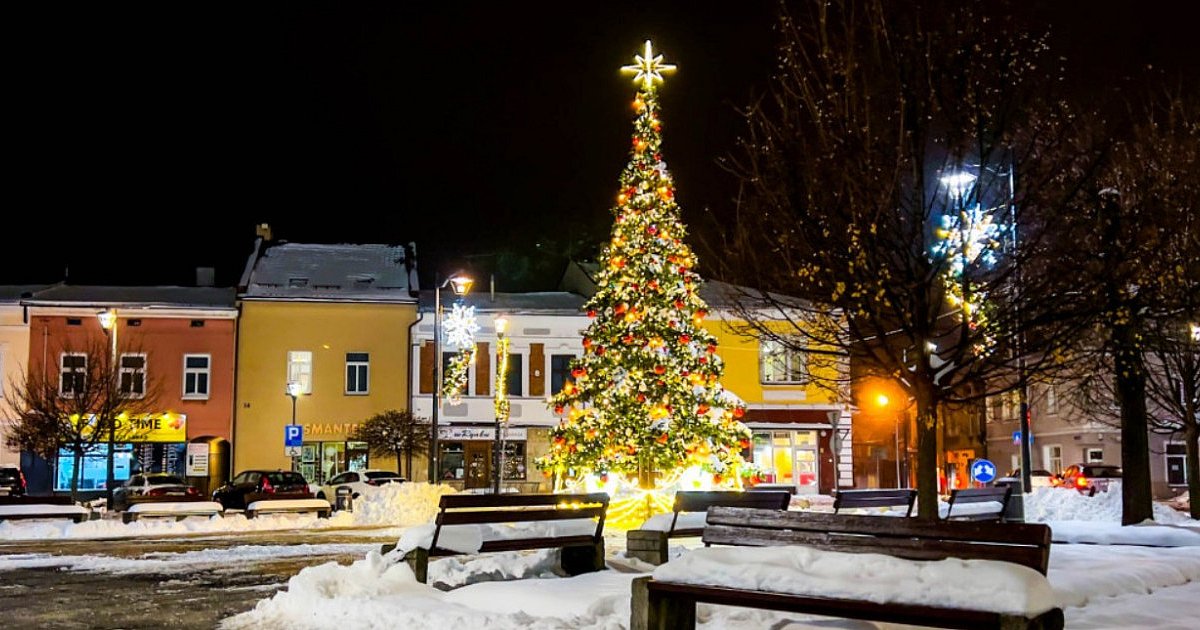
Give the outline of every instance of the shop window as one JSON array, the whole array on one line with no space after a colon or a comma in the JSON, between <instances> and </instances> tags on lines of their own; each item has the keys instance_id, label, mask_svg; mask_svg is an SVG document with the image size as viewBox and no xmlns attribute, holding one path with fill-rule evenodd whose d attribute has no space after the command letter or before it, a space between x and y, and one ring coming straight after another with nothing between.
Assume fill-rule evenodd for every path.
<instances>
[{"instance_id":1,"label":"shop window","mask_svg":"<svg viewBox=\"0 0 1200 630\"><path fill-rule=\"evenodd\" d=\"M550 371L551 381L551 394L558 394L569 379L571 370L571 361L575 359L575 355L560 355L556 354L551 356L551 367Z\"/></svg>"},{"instance_id":2,"label":"shop window","mask_svg":"<svg viewBox=\"0 0 1200 630\"><path fill-rule=\"evenodd\" d=\"M514 397L523 396L523 355L514 353L509 355L508 362L508 373L506 379L506 387L509 396Z\"/></svg>"},{"instance_id":3,"label":"shop window","mask_svg":"<svg viewBox=\"0 0 1200 630\"><path fill-rule=\"evenodd\" d=\"M183 397L189 399L207 399L209 395L210 372L211 360L210 355L201 355L189 354L184 356L184 386Z\"/></svg>"},{"instance_id":4,"label":"shop window","mask_svg":"<svg viewBox=\"0 0 1200 630\"><path fill-rule=\"evenodd\" d=\"M359 471L366 470L369 466L369 448L367 442L346 442L346 458L347 462L346 469L350 471Z\"/></svg>"},{"instance_id":5,"label":"shop window","mask_svg":"<svg viewBox=\"0 0 1200 630\"><path fill-rule=\"evenodd\" d=\"M300 385L300 390L302 394L312 394L312 351L289 351L287 355L288 365L287 378L289 382L298 382Z\"/></svg>"},{"instance_id":6,"label":"shop window","mask_svg":"<svg viewBox=\"0 0 1200 630\"><path fill-rule=\"evenodd\" d=\"M60 396L67 397L82 394L86 387L87 355L80 353L63 353L60 358L61 371L60 376Z\"/></svg>"},{"instance_id":7,"label":"shop window","mask_svg":"<svg viewBox=\"0 0 1200 630\"><path fill-rule=\"evenodd\" d=\"M463 442L443 442L440 447L441 453L440 461L441 477L444 480L463 480L465 477L465 450Z\"/></svg>"},{"instance_id":8,"label":"shop window","mask_svg":"<svg viewBox=\"0 0 1200 630\"><path fill-rule=\"evenodd\" d=\"M527 478L526 473L526 443L522 441L507 441L503 443L503 478L506 480L524 480Z\"/></svg>"},{"instance_id":9,"label":"shop window","mask_svg":"<svg viewBox=\"0 0 1200 630\"><path fill-rule=\"evenodd\" d=\"M800 342L794 341L789 344L785 344L773 339L762 339L760 343L760 375L762 383L804 383L807 379L806 357L804 352L792 346Z\"/></svg>"},{"instance_id":10,"label":"shop window","mask_svg":"<svg viewBox=\"0 0 1200 630\"><path fill-rule=\"evenodd\" d=\"M1179 443L1167 443L1166 448L1165 459L1167 483L1172 486L1186 486L1187 482L1185 462L1186 448L1185 444Z\"/></svg>"},{"instance_id":11,"label":"shop window","mask_svg":"<svg viewBox=\"0 0 1200 630\"><path fill-rule=\"evenodd\" d=\"M89 452L80 458L80 478L77 486L80 491L99 491L105 489L107 476L107 444L98 444ZM75 456L69 449L61 449L56 460L54 484L54 491L70 491L72 477L75 473ZM114 478L117 484L122 483L130 477L133 457L133 447L129 444L115 444L114 449Z\"/></svg>"},{"instance_id":12,"label":"shop window","mask_svg":"<svg viewBox=\"0 0 1200 630\"><path fill-rule=\"evenodd\" d=\"M346 354L346 383L345 394L360 395L367 394L369 390L369 354L364 352Z\"/></svg>"},{"instance_id":13,"label":"shop window","mask_svg":"<svg viewBox=\"0 0 1200 630\"><path fill-rule=\"evenodd\" d=\"M120 358L120 367L119 390L121 394L134 398L142 398L145 393L146 367L146 354L122 354Z\"/></svg>"}]
</instances>

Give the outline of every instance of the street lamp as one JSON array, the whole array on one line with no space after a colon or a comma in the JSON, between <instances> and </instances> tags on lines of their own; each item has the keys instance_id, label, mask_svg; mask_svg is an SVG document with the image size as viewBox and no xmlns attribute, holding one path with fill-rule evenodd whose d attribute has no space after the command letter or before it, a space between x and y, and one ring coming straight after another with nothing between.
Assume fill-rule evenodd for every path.
<instances>
[{"instance_id":1,"label":"street lamp","mask_svg":"<svg viewBox=\"0 0 1200 630\"><path fill-rule=\"evenodd\" d=\"M509 354L509 341L506 335L508 321L501 316L493 320L497 336L497 366L495 378L495 429L493 486L494 494L500 494L502 477L503 457L502 430L507 423L510 405L506 392Z\"/></svg>"},{"instance_id":2,"label":"street lamp","mask_svg":"<svg viewBox=\"0 0 1200 630\"><path fill-rule=\"evenodd\" d=\"M430 445L428 468L429 484L437 483L440 477L438 434L438 419L441 402L441 391L443 382L442 339L441 332L443 315L440 296L443 288L450 284L456 296L466 296L473 284L473 279L460 273L452 276L438 284L435 276L435 320L434 325L435 379L432 395L433 399L433 407L431 416Z\"/></svg>"},{"instance_id":3,"label":"street lamp","mask_svg":"<svg viewBox=\"0 0 1200 630\"><path fill-rule=\"evenodd\" d=\"M107 388L106 396L119 396L120 388L120 372L117 355L117 313L115 309L108 309L97 314L100 325L104 329L110 340L110 358L109 370L105 377L113 380L115 388L111 389ZM115 434L116 416L109 419L107 446L106 477L105 487L107 497L111 503L114 488Z\"/></svg>"},{"instance_id":4,"label":"street lamp","mask_svg":"<svg viewBox=\"0 0 1200 630\"><path fill-rule=\"evenodd\" d=\"M291 425L296 426L296 405L297 399L303 392L303 387L300 381L291 380L286 383L285 392L291 399L292 405ZM296 469L295 455L292 455L292 470L295 471Z\"/></svg>"}]
</instances>

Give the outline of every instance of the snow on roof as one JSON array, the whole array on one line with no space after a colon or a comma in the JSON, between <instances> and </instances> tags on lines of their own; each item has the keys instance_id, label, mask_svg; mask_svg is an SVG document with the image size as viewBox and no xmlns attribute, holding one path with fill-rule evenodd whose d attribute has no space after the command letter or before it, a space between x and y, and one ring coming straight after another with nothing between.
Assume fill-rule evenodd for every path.
<instances>
[{"instance_id":1,"label":"snow on roof","mask_svg":"<svg viewBox=\"0 0 1200 630\"><path fill-rule=\"evenodd\" d=\"M254 263L241 296L250 299L367 301L384 302L415 302L409 288L415 288L415 265L406 265L405 247L385 244L315 244L281 243L267 247Z\"/></svg>"},{"instance_id":2,"label":"snow on roof","mask_svg":"<svg viewBox=\"0 0 1200 630\"><path fill-rule=\"evenodd\" d=\"M564 291L511 293L480 291L469 293L464 299L465 303L474 306L478 312L501 312L510 314L525 313L552 313L581 315L586 298L578 294ZM420 310L432 312L434 304L434 290L420 292ZM447 289L442 294L443 305L448 305L460 299Z\"/></svg>"},{"instance_id":3,"label":"snow on roof","mask_svg":"<svg viewBox=\"0 0 1200 630\"><path fill-rule=\"evenodd\" d=\"M48 285L0 285L0 303L18 303L31 297L39 291L46 289Z\"/></svg>"},{"instance_id":4,"label":"snow on roof","mask_svg":"<svg viewBox=\"0 0 1200 630\"><path fill-rule=\"evenodd\" d=\"M34 293L31 297L22 300L23 304L34 306L100 307L115 306L139 306L211 309L233 309L235 305L235 293L234 288L209 287L149 286L73 286L59 284Z\"/></svg>"}]
</instances>

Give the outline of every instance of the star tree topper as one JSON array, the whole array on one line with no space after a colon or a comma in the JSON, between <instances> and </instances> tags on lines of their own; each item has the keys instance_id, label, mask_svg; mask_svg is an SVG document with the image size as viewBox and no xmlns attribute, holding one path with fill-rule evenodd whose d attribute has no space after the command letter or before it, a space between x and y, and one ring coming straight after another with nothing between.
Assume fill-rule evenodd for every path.
<instances>
[{"instance_id":1,"label":"star tree topper","mask_svg":"<svg viewBox=\"0 0 1200 630\"><path fill-rule=\"evenodd\" d=\"M644 46L644 54L635 56L635 64L621 67L621 72L635 74L634 82L642 82L644 90L649 91L653 89L656 83L664 82L663 74L672 72L676 69L676 65L663 63L663 56L654 54L650 40L646 40Z\"/></svg>"}]
</instances>

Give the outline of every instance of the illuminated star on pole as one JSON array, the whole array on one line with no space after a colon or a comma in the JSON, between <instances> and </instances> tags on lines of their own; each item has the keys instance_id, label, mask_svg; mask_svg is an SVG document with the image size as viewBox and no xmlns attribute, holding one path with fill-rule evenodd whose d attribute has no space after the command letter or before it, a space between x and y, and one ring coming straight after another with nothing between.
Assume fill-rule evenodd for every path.
<instances>
[{"instance_id":1,"label":"illuminated star on pole","mask_svg":"<svg viewBox=\"0 0 1200 630\"><path fill-rule=\"evenodd\" d=\"M655 84L663 82L663 73L669 73L677 69L675 65L662 63L664 57L660 54L655 55L650 40L646 40L644 47L644 54L635 56L635 64L621 67L622 73L633 73L635 83L640 81L643 85L643 89L648 91L653 89Z\"/></svg>"}]
</instances>

